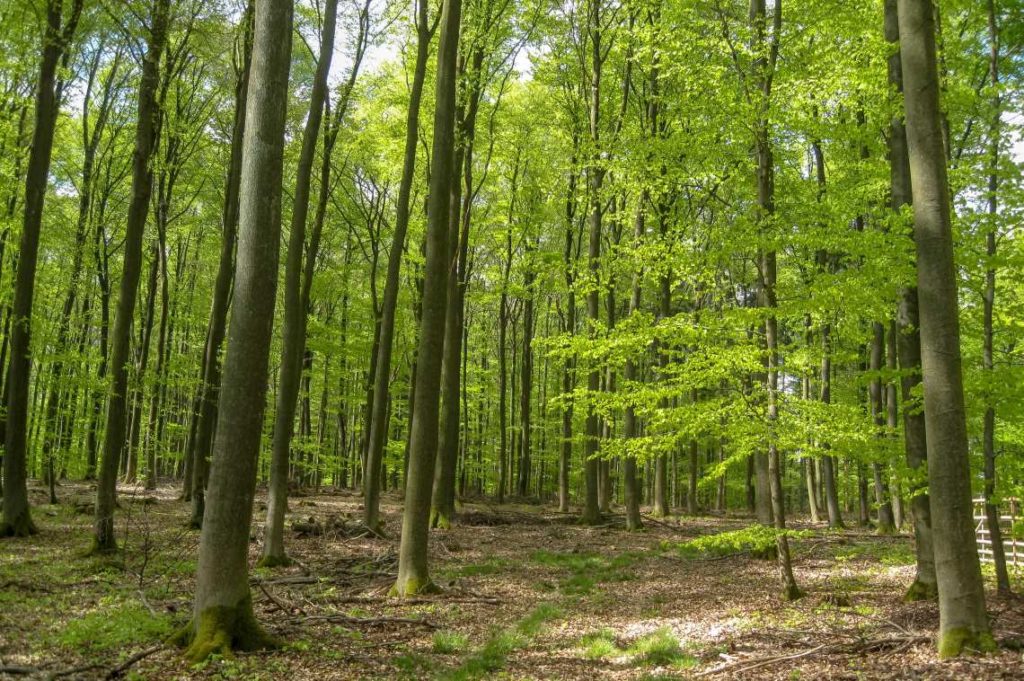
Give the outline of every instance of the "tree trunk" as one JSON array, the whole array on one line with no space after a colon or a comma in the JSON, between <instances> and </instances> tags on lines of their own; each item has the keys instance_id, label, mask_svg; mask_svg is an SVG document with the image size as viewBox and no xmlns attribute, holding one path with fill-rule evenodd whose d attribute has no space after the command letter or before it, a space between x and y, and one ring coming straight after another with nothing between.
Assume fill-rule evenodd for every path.
<instances>
[{"instance_id":1,"label":"tree trunk","mask_svg":"<svg viewBox=\"0 0 1024 681\"><path fill-rule=\"evenodd\" d=\"M780 455L777 443L779 361L778 321L775 314L777 274L776 251L768 250L762 253L760 266L764 304L769 310L765 323L765 338L767 353L767 376L768 476L780 575L783 587L783 598L794 601L802 595L796 584L791 565L788 541L785 531L785 518ZM774 214L774 164L768 115L777 50L781 27L782 0L775 0L773 14L773 28L770 47L768 47L766 5L765 0L751 0L750 17L755 36L755 44L760 55L753 63L759 91L758 112L755 116L755 128L759 219L768 222Z\"/></svg>"},{"instance_id":2,"label":"tree trunk","mask_svg":"<svg viewBox=\"0 0 1024 681\"><path fill-rule=\"evenodd\" d=\"M52 152L55 127L63 81L58 84L57 69L71 42L82 10L83 0L76 0L62 28L63 0L49 0L47 5L45 34L36 93L35 124L25 179L25 208L11 314L14 320L10 341L11 358L5 384L6 405L5 436L3 516L0 522L0 536L29 536L37 531L30 514L27 491L27 469L28 395L31 370L31 320L42 217Z\"/></svg>"},{"instance_id":3,"label":"tree trunk","mask_svg":"<svg viewBox=\"0 0 1024 681\"><path fill-rule=\"evenodd\" d=\"M642 522L640 510L640 491L638 482L636 457L627 453L624 459L624 492L626 512L626 527L628 531L636 531L642 529ZM634 237L637 248L642 244L645 236L645 204L649 199L646 191L642 195L636 213L634 227ZM642 281L643 273L638 269L633 273L632 288L629 303L629 315L635 314L640 310L642 298ZM627 402L624 415L623 435L626 439L635 438L639 435L634 402ZM637 365L631 356L625 363L623 374L627 395L632 389L632 385L637 379Z\"/></svg>"},{"instance_id":4,"label":"tree trunk","mask_svg":"<svg viewBox=\"0 0 1024 681\"><path fill-rule=\"evenodd\" d=\"M594 338L600 319L600 265L603 207L602 189L605 170L601 165L600 150L601 142L600 129L602 64L607 55L602 45L602 25L601 2L589 2L586 31L589 35L591 44L590 67L589 129L593 151L587 170L590 196L588 267L593 278L586 295L587 313L592 323L590 335ZM581 522L587 525L598 524L601 520L598 491L600 462L597 458L600 434L599 417L591 404L588 409L585 425L584 465L585 498ZM588 374L588 393L594 397L600 390L600 369L594 366Z\"/></svg>"},{"instance_id":5,"label":"tree trunk","mask_svg":"<svg viewBox=\"0 0 1024 681\"><path fill-rule=\"evenodd\" d=\"M287 506L288 468L305 345L307 310L302 301L302 281L311 181L327 91L327 80L333 54L338 0L327 0L318 63L312 86L308 115L306 120L298 162L284 282L284 318L282 328L282 346L276 403L267 509L261 565L269 567L290 564L284 549L284 517Z\"/></svg>"},{"instance_id":6,"label":"tree trunk","mask_svg":"<svg viewBox=\"0 0 1024 681\"><path fill-rule=\"evenodd\" d=\"M209 479L209 496L200 539L195 600L191 623L185 627L182 636L192 641L185 655L195 663L212 655L259 648L271 643L254 618L248 575L248 553L259 449L262 435L279 261L283 152L291 50L292 4L289 0L267 0L256 3L255 30L250 85L247 95L244 150L239 195L240 229L234 297L218 411L217 430Z\"/></svg>"},{"instance_id":7,"label":"tree trunk","mask_svg":"<svg viewBox=\"0 0 1024 681\"><path fill-rule=\"evenodd\" d=\"M390 391L389 385L401 267L410 215L411 190L415 177L415 167L418 138L419 115L426 72L431 32L427 24L427 0L417 0L416 10L417 51L406 121L406 133L403 164L396 210L396 218L381 309L379 342L374 381L373 401L371 411L369 445L367 456L367 484L363 485L364 503L364 522L371 531L379 532L379 471L384 449L387 430L387 407Z\"/></svg>"},{"instance_id":8,"label":"tree trunk","mask_svg":"<svg viewBox=\"0 0 1024 681\"><path fill-rule=\"evenodd\" d=\"M921 355L917 290L915 286L901 288L897 309L897 351L901 373L901 396L903 401L904 445L908 468L916 472L927 465L925 417L916 393L921 380ZM916 483L910 487L912 520L914 526L916 561L916 575L904 598L909 601L928 600L938 597L935 568L929 497L922 484ZM906 132L902 115L895 115L890 124L889 147L891 194L891 208L896 214L911 203L911 184ZM885 0L885 35L887 42L899 44L899 31L896 0ZM898 48L889 59L889 82L899 92L904 91L900 53Z\"/></svg>"},{"instance_id":9,"label":"tree trunk","mask_svg":"<svg viewBox=\"0 0 1024 681\"><path fill-rule=\"evenodd\" d=\"M113 514L116 502L117 470L126 445L127 431L128 366L132 325L142 264L142 246L152 187L153 172L150 164L161 116L157 97L160 80L160 63L167 37L171 0L153 0L151 22L138 92L138 113L133 160L131 201L129 205L119 297L114 323L110 363L111 383L107 409L106 432L97 493L95 525L95 551L103 553L116 551Z\"/></svg>"},{"instance_id":10,"label":"tree trunk","mask_svg":"<svg viewBox=\"0 0 1024 681\"><path fill-rule=\"evenodd\" d=\"M984 590L972 519L971 484L960 353L957 286L953 252L948 181L942 135L933 9L931 0L899 0L898 9L908 146L912 181L918 273L918 287L928 455L929 486L940 616L939 657L953 657L968 649L994 650L986 613Z\"/></svg>"},{"instance_id":11,"label":"tree trunk","mask_svg":"<svg viewBox=\"0 0 1024 681\"><path fill-rule=\"evenodd\" d=\"M986 252L988 259L983 297L983 369L987 372L994 372L993 339L993 318L996 282L995 260L997 249L999 170L1000 154L999 150L1002 107L999 91L999 59L1000 43L995 4L995 0L988 0L988 22L990 53L989 73L993 94L989 144L988 209L989 224L986 236ZM1000 514L996 498L996 455L995 440L996 412L992 396L986 396L988 402L984 414L983 437L985 513L999 593L1005 595L1011 592L1000 523Z\"/></svg>"},{"instance_id":12,"label":"tree trunk","mask_svg":"<svg viewBox=\"0 0 1024 681\"><path fill-rule=\"evenodd\" d=\"M881 441L885 438L884 429L887 422L883 402L883 384L881 374L885 349L884 326L879 322L873 322L872 327L873 334L870 355L870 369L872 377L869 387L872 417L876 430L876 437ZM889 535L896 531L888 485L888 467L876 461L872 466L878 522L877 528L878 534Z\"/></svg>"},{"instance_id":13,"label":"tree trunk","mask_svg":"<svg viewBox=\"0 0 1024 681\"><path fill-rule=\"evenodd\" d=\"M410 450L397 581L391 590L395 595L407 597L435 588L429 576L427 558L432 483L438 443L440 381L447 299L448 262L447 257L451 184L454 178L455 113L456 95L456 62L460 30L461 0L445 0L441 20L441 34L438 52L434 129L432 148L423 294L423 310L417 359L417 374L415 386L415 404L409 438Z\"/></svg>"},{"instance_id":14,"label":"tree trunk","mask_svg":"<svg viewBox=\"0 0 1024 681\"><path fill-rule=\"evenodd\" d=\"M252 43L254 6L251 0L246 7L243 23L242 65L237 74L234 119L229 165L225 188L221 247L201 370L198 408L195 417L198 421L188 447L193 463L193 474L191 484L192 511L190 525L195 528L201 527L205 508L205 494L210 454L212 450L221 378L221 348L225 338L232 285L234 280L236 265L235 261L240 207L239 200L244 136L247 114L247 102L252 56Z\"/></svg>"}]
</instances>

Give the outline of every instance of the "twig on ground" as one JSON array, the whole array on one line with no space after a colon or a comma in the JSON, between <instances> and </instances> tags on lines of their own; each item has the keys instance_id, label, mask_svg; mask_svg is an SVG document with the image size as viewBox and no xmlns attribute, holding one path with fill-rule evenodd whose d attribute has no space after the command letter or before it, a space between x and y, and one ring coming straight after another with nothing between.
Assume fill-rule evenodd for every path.
<instances>
[{"instance_id":1,"label":"twig on ground","mask_svg":"<svg viewBox=\"0 0 1024 681\"><path fill-rule=\"evenodd\" d=\"M257 584L263 593L277 608L283 612L288 612L295 610L304 615L306 614L301 606L286 604L283 602L269 590L268 590L263 582L257 582Z\"/></svg>"},{"instance_id":2,"label":"twig on ground","mask_svg":"<svg viewBox=\"0 0 1024 681\"><path fill-rule=\"evenodd\" d=\"M393 617L360 618L341 614L323 614L321 615L307 615L303 617L287 620L291 624L298 624L306 622L321 621L339 624L350 624L368 626L374 626L386 624L405 624L435 629L439 626L424 619Z\"/></svg>"},{"instance_id":3,"label":"twig on ground","mask_svg":"<svg viewBox=\"0 0 1024 681\"><path fill-rule=\"evenodd\" d=\"M710 676L726 672L736 673L737 672L747 672L762 667L779 662L797 659L809 656L822 650L828 648L828 644L821 644L819 645L798 653L788 655L768 657L753 661L749 660L733 663L710 669L695 675L695 677L703 677Z\"/></svg>"},{"instance_id":4,"label":"twig on ground","mask_svg":"<svg viewBox=\"0 0 1024 681\"><path fill-rule=\"evenodd\" d=\"M105 679L114 679L120 676L132 666L142 660L158 652L164 648L164 644L158 644L136 653L120 664L107 672Z\"/></svg>"}]
</instances>

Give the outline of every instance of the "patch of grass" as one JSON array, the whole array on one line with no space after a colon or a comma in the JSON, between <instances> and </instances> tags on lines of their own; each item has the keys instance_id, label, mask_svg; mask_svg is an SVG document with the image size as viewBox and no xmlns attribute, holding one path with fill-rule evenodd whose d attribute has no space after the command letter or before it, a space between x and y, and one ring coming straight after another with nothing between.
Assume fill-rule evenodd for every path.
<instances>
[{"instance_id":1,"label":"patch of grass","mask_svg":"<svg viewBox=\"0 0 1024 681\"><path fill-rule=\"evenodd\" d=\"M469 564L462 566L456 571L456 575L461 577L484 576L496 574L504 570L510 566L510 561L500 558L492 558L481 563Z\"/></svg>"},{"instance_id":2,"label":"patch of grass","mask_svg":"<svg viewBox=\"0 0 1024 681\"><path fill-rule=\"evenodd\" d=\"M560 553L541 550L532 554L530 559L541 565L568 571L570 575L559 583L559 589L568 595L578 596L591 594L599 583L621 582L636 579L631 569L643 555L638 553L627 552L609 557L593 552L571 553Z\"/></svg>"},{"instance_id":3,"label":"patch of grass","mask_svg":"<svg viewBox=\"0 0 1024 681\"><path fill-rule=\"evenodd\" d=\"M114 649L167 638L173 630L173 623L169 618L154 616L140 604L108 601L101 601L102 608L70 622L56 636L56 642L69 647L85 651L97 651Z\"/></svg>"},{"instance_id":4,"label":"patch of grass","mask_svg":"<svg viewBox=\"0 0 1024 681\"><path fill-rule=\"evenodd\" d=\"M583 651L583 656L587 659L601 659L615 655L620 652L615 640L615 634L613 630L609 628L604 628L598 631L589 633L583 636L580 640L580 647Z\"/></svg>"},{"instance_id":5,"label":"patch of grass","mask_svg":"<svg viewBox=\"0 0 1024 681\"><path fill-rule=\"evenodd\" d=\"M627 652L632 656L634 663L646 666L663 667L673 667L685 669L696 665L698 661L685 652L678 639L668 628L662 628L642 637L628 647Z\"/></svg>"},{"instance_id":6,"label":"patch of grass","mask_svg":"<svg viewBox=\"0 0 1024 681\"><path fill-rule=\"evenodd\" d=\"M411 652L394 657L392 661L398 669L400 678L422 679L430 676L434 668L432 661L427 656Z\"/></svg>"},{"instance_id":7,"label":"patch of grass","mask_svg":"<svg viewBox=\"0 0 1024 681\"><path fill-rule=\"evenodd\" d=\"M746 528L703 536L686 542L678 543L663 541L660 546L662 551L672 551L685 558L696 558L706 556L723 556L743 552L748 552L756 554L768 552L774 549L779 530L761 525L753 525ZM813 535L813 531L782 530L789 538L800 538Z\"/></svg>"},{"instance_id":8,"label":"patch of grass","mask_svg":"<svg viewBox=\"0 0 1024 681\"><path fill-rule=\"evenodd\" d=\"M460 653L464 651L468 643L468 637L464 634L458 632L439 630L434 633L432 640L432 652L439 654L447 654Z\"/></svg>"},{"instance_id":9,"label":"patch of grass","mask_svg":"<svg viewBox=\"0 0 1024 681\"><path fill-rule=\"evenodd\" d=\"M506 665L508 655L516 650L528 647L534 638L540 633L547 622L563 615L560 609L548 603L542 603L512 627L498 631L491 636L480 649L475 652L458 668L439 677L451 681L468 681L485 678L491 678Z\"/></svg>"}]
</instances>

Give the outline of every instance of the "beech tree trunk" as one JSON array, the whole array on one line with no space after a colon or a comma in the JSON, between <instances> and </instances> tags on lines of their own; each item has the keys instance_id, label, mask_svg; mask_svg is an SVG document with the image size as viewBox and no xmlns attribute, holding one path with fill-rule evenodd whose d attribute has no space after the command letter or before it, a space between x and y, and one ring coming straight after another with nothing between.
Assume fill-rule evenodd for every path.
<instances>
[{"instance_id":1,"label":"beech tree trunk","mask_svg":"<svg viewBox=\"0 0 1024 681\"><path fill-rule=\"evenodd\" d=\"M26 467L29 402L29 383L31 371L31 320L42 218L52 152L56 121L63 82L57 80L57 69L69 46L76 30L84 0L75 1L63 26L63 0L48 0L45 31L36 91L35 122L25 179L25 207L15 279L10 340L10 362L4 389L6 398L5 447L3 461L4 494L0 536L28 536L37 532L29 510Z\"/></svg>"},{"instance_id":2,"label":"beech tree trunk","mask_svg":"<svg viewBox=\"0 0 1024 681\"><path fill-rule=\"evenodd\" d=\"M127 437L128 369L132 325L142 264L143 238L152 189L153 174L150 162L155 145L161 114L157 97L160 80L160 63L167 38L171 0L153 0L146 53L144 57L138 95L138 113L132 175L132 193L123 248L123 264L118 303L111 338L112 345L110 363L111 383L108 403L104 446L97 491L95 522L95 550L100 553L114 552L117 547L114 532L114 515L118 467L125 449Z\"/></svg>"},{"instance_id":3,"label":"beech tree trunk","mask_svg":"<svg viewBox=\"0 0 1024 681\"><path fill-rule=\"evenodd\" d=\"M427 558L432 483L438 443L440 380L447 302L449 213L455 142L456 66L461 16L461 0L444 0L438 58L427 226L422 308L415 388L415 403L409 437L409 461L399 558L398 578L391 591L397 596L408 597L435 588L429 576Z\"/></svg>"},{"instance_id":4,"label":"beech tree trunk","mask_svg":"<svg viewBox=\"0 0 1024 681\"><path fill-rule=\"evenodd\" d=\"M601 83L603 62L606 57L602 42L602 22L601 1L595 0L588 5L587 28L591 42L590 59L589 129L593 151L587 170L590 196L588 267L593 278L586 296L587 312L592 324L591 337L595 334L600 318L600 265L603 207L602 190L605 170L602 166L599 151L601 143L600 127L601 123ZM599 501L600 462L596 457L599 449L600 427L599 418L592 405L588 409L585 425L584 466L585 497L581 521L585 525L598 524L601 520ZM588 392L595 396L601 389L601 373L599 367L593 367L588 374Z\"/></svg>"},{"instance_id":5,"label":"beech tree trunk","mask_svg":"<svg viewBox=\"0 0 1024 681\"><path fill-rule=\"evenodd\" d=\"M284 312L281 359L278 381L268 495L268 506L261 565L270 567L289 563L284 546L284 517L287 505L289 460L305 345L307 310L302 301L302 279L306 242L306 224L308 219L311 181L325 103L328 75L333 56L338 0L327 0L322 31L319 59L313 81L308 112L298 162L284 282Z\"/></svg>"},{"instance_id":6,"label":"beech tree trunk","mask_svg":"<svg viewBox=\"0 0 1024 681\"><path fill-rule=\"evenodd\" d=\"M221 349L225 337L232 284L234 279L239 215L239 197L249 78L251 68L254 7L251 0L245 9L240 68L237 73L234 117L228 173L225 184L221 246L202 363L197 410L193 416L195 424L190 430L191 438L187 446L188 455L193 461L192 478L185 481L191 488L192 511L190 525L196 528L201 527L205 508L205 492L210 454L212 447L221 377Z\"/></svg>"},{"instance_id":7,"label":"beech tree trunk","mask_svg":"<svg viewBox=\"0 0 1024 681\"><path fill-rule=\"evenodd\" d=\"M991 120L989 134L988 216L990 221L986 236L986 253L989 258L983 295L983 369L988 372L994 372L993 319L996 284L996 271L993 263L997 252L998 196L999 185L1000 141L1002 106L999 90L999 73L1000 43L995 0L987 0L990 53L989 66L990 84L993 90ZM995 503L996 489L996 449L995 445L996 411L992 398L988 395L983 424L984 488L986 523L991 543L992 556L996 574L998 591L1005 595L1011 592L1003 542L999 506Z\"/></svg>"},{"instance_id":8,"label":"beech tree trunk","mask_svg":"<svg viewBox=\"0 0 1024 681\"><path fill-rule=\"evenodd\" d=\"M429 48L432 32L427 24L427 0L419 0L416 4L416 25L417 39L416 58L406 121L406 133L402 173L396 207L396 217L381 308L379 341L374 380L373 400L370 417L366 478L363 486L364 506L364 522L371 531L380 532L379 512L380 472L387 431L387 409L390 393L390 377L398 296L400 284L401 267L410 215L411 190L414 182L420 108L426 73Z\"/></svg>"},{"instance_id":9,"label":"beech tree trunk","mask_svg":"<svg viewBox=\"0 0 1024 681\"><path fill-rule=\"evenodd\" d=\"M248 575L248 549L260 443L262 435L279 262L283 152L291 47L293 4L290 0L262 0L256 4L251 77L247 96L244 146L239 199L239 240L230 327L228 336L206 510L200 539L194 607L191 623L181 633L191 643L185 655L195 663L213 654L230 654L232 650L253 650L271 643L254 618Z\"/></svg>"},{"instance_id":10,"label":"beech tree trunk","mask_svg":"<svg viewBox=\"0 0 1024 681\"><path fill-rule=\"evenodd\" d=\"M972 519L971 481L961 366L956 272L954 263L947 173L943 143L933 6L931 0L898 0L898 10L907 133L914 208L922 362L928 451L929 486L940 616L939 657L953 657L969 649L989 650L994 648L986 613L984 590Z\"/></svg>"}]
</instances>

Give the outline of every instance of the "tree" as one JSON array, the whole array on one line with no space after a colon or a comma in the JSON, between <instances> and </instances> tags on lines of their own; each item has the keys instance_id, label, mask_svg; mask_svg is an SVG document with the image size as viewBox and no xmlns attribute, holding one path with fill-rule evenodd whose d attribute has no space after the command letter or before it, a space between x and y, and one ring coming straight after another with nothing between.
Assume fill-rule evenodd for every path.
<instances>
[{"instance_id":1,"label":"tree","mask_svg":"<svg viewBox=\"0 0 1024 681\"><path fill-rule=\"evenodd\" d=\"M380 331L373 386L373 398L370 415L368 452L363 489L364 501L364 524L374 532L380 532L379 510L380 472L387 426L387 410L390 392L391 361L394 347L395 321L400 282L401 267L409 223L412 187L415 176L416 153L419 131L419 115L426 73L429 47L436 24L428 27L427 4L424 0L418 0L415 6L416 54L406 119L406 132L401 175L396 211L396 217L381 309Z\"/></svg>"},{"instance_id":2,"label":"tree","mask_svg":"<svg viewBox=\"0 0 1024 681\"><path fill-rule=\"evenodd\" d=\"M302 279L312 172L326 97L327 80L333 54L338 0L327 0L321 34L321 43L298 164L286 263L282 355L276 406L267 517L261 563L268 567L290 563L285 553L283 535L288 486L288 473L294 420L305 351L307 310L301 298Z\"/></svg>"},{"instance_id":3,"label":"tree","mask_svg":"<svg viewBox=\"0 0 1024 681\"><path fill-rule=\"evenodd\" d=\"M110 397L107 406L107 423L99 481L96 490L96 529L94 550L100 553L109 553L117 550L117 541L114 536L114 510L117 500L117 469L124 451L127 436L128 384L128 367L132 322L142 266L142 244L153 186L153 170L150 164L160 125L161 114L157 94L160 83L160 63L167 40L171 9L171 0L154 0L150 10L150 20L146 40L146 53L143 58L138 100L138 119L135 130L135 150L132 160L132 195L124 246L124 263L111 343L110 365L111 371Z\"/></svg>"},{"instance_id":4,"label":"tree","mask_svg":"<svg viewBox=\"0 0 1024 681\"><path fill-rule=\"evenodd\" d=\"M984 590L973 529L969 463L961 365L956 275L954 266L949 191L943 142L933 5L926 0L899 0L898 13L908 148L913 195L925 416L928 450L929 491L940 614L939 656L952 658L968 650L994 649L985 608Z\"/></svg>"},{"instance_id":5,"label":"tree","mask_svg":"<svg viewBox=\"0 0 1024 681\"><path fill-rule=\"evenodd\" d=\"M66 63L69 48L81 16L84 0L74 0L65 20L63 0L47 0L44 41L36 90L35 123L25 177L25 205L13 304L10 313L13 320L10 338L11 361L4 387L6 402L3 515L0 521L0 536L28 536L37 532L28 504L26 465L26 436L28 431L29 389L31 370L31 321L41 226L57 116L65 79L58 79L57 70L62 60Z\"/></svg>"},{"instance_id":6,"label":"tree","mask_svg":"<svg viewBox=\"0 0 1024 681\"><path fill-rule=\"evenodd\" d=\"M391 593L405 598L436 588L429 577L427 557L431 496L438 441L440 380L447 301L448 243L451 186L454 178L455 113L457 84L456 65L461 19L461 0L445 0L442 12L435 98L434 132L432 146L430 185L427 208L428 213L422 302L423 310L418 347L415 387L415 403L409 435L409 459L399 558L399 572Z\"/></svg>"},{"instance_id":7,"label":"tree","mask_svg":"<svg viewBox=\"0 0 1024 681\"><path fill-rule=\"evenodd\" d=\"M212 654L230 654L232 650L254 650L274 643L255 621L248 579L248 546L264 412L280 250L282 173L293 11L291 0L268 0L256 4L252 64L246 103L245 137L240 180L237 270L220 397L207 504L200 539L195 598L191 621L178 636L189 645L185 656L197 663Z\"/></svg>"}]
</instances>

